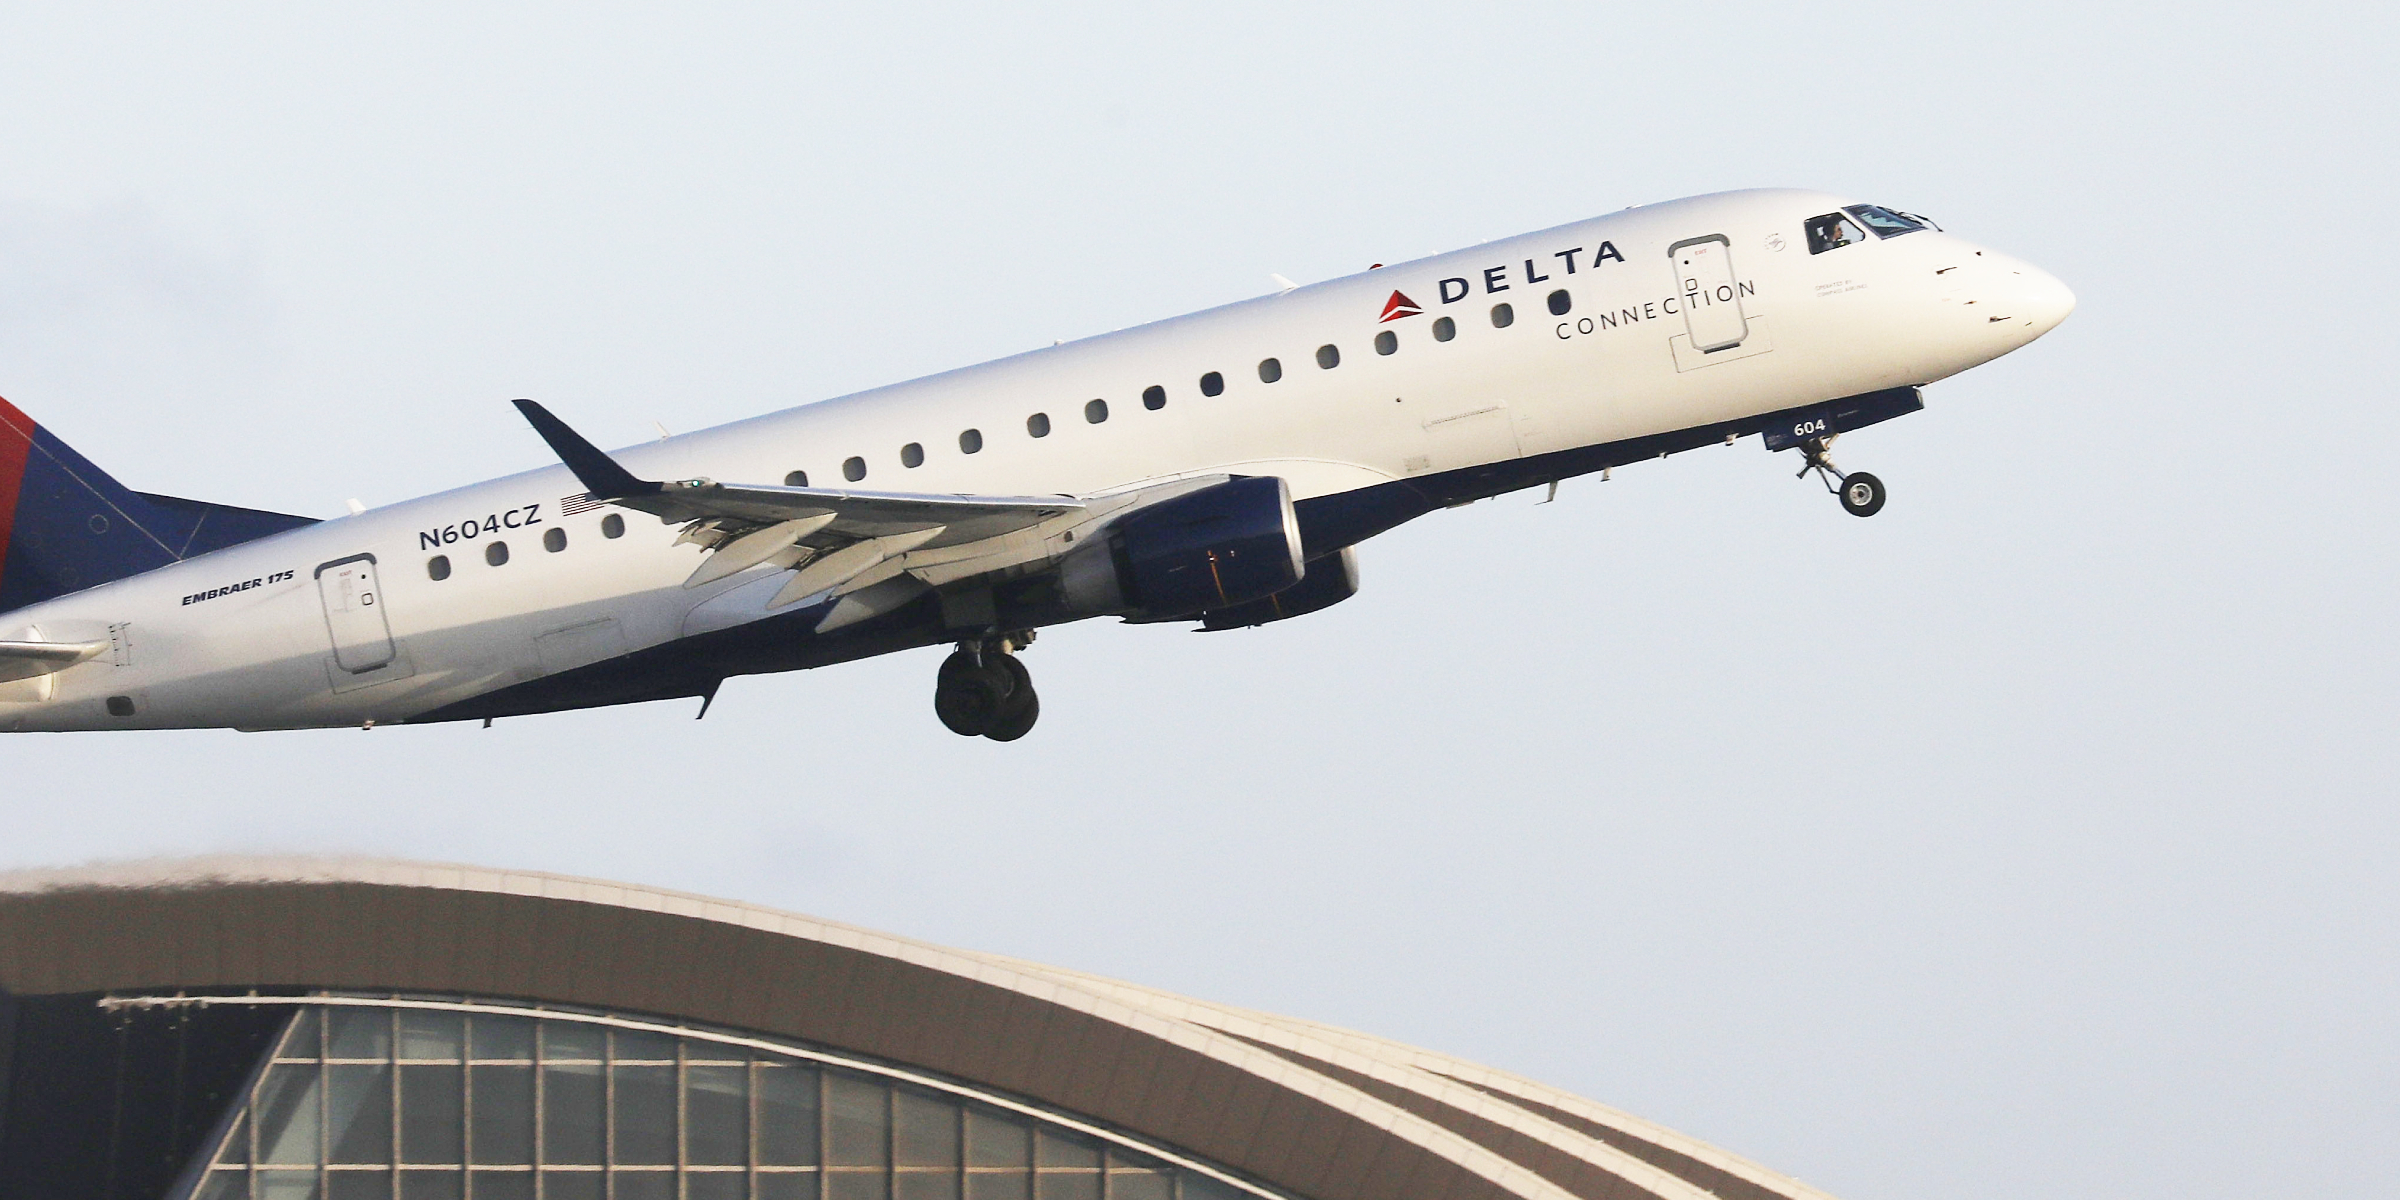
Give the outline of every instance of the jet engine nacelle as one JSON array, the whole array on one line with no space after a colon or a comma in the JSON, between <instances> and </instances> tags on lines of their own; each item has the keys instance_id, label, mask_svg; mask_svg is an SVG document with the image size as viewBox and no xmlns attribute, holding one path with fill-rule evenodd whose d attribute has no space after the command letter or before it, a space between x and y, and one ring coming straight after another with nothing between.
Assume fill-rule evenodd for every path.
<instances>
[{"instance_id":1,"label":"jet engine nacelle","mask_svg":"<svg viewBox=\"0 0 2400 1200\"><path fill-rule=\"evenodd\" d=\"M1312 613L1354 596L1360 587L1355 547L1345 547L1338 552L1308 562L1302 579L1292 586L1261 599L1228 608L1209 610L1200 614L1205 632L1249 627Z\"/></svg>"},{"instance_id":2,"label":"jet engine nacelle","mask_svg":"<svg viewBox=\"0 0 2400 1200\"><path fill-rule=\"evenodd\" d=\"M1290 588L1305 575L1301 537L1287 484L1279 477L1239 477L1140 508L1114 522L1105 535L1061 563L1061 584L1071 606L1085 611L1127 614L1135 620L1172 620L1244 605Z\"/></svg>"}]
</instances>

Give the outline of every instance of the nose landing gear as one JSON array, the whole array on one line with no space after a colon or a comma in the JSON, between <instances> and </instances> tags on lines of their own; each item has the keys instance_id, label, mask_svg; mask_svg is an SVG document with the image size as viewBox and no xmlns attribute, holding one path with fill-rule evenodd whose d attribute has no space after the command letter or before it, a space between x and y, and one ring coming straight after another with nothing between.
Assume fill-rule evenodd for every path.
<instances>
[{"instance_id":1,"label":"nose landing gear","mask_svg":"<svg viewBox=\"0 0 2400 1200\"><path fill-rule=\"evenodd\" d=\"M1889 493L1878 477L1864 472L1844 473L1827 456L1829 446L1837 435L1810 438L1799 444L1804 454L1804 466L1796 477L1805 477L1813 470L1837 497L1845 510L1858 517L1872 516L1884 506Z\"/></svg>"},{"instance_id":2,"label":"nose landing gear","mask_svg":"<svg viewBox=\"0 0 2400 1200\"><path fill-rule=\"evenodd\" d=\"M946 728L963 736L982 736L998 741L1013 741L1027 734L1039 718L1039 701L1028 672L1014 653L1033 640L1030 631L963 643L939 668L935 697L936 714Z\"/></svg>"}]
</instances>

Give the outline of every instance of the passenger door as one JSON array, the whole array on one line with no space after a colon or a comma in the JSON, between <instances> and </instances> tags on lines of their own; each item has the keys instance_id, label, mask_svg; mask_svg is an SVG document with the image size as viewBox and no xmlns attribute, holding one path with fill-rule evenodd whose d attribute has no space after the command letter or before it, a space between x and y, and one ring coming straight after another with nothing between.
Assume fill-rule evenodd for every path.
<instances>
[{"instance_id":1,"label":"passenger door","mask_svg":"<svg viewBox=\"0 0 2400 1200\"><path fill-rule=\"evenodd\" d=\"M1748 324L1740 302L1738 281L1730 259L1730 240L1720 234L1678 241L1668 251L1676 266L1679 283L1677 290L1692 349L1703 354L1738 346L1748 334Z\"/></svg>"},{"instance_id":2,"label":"passenger door","mask_svg":"<svg viewBox=\"0 0 2400 1200\"><path fill-rule=\"evenodd\" d=\"M355 676L390 665L396 654L376 573L376 559L369 553L325 563L316 569L316 580L338 669Z\"/></svg>"}]
</instances>

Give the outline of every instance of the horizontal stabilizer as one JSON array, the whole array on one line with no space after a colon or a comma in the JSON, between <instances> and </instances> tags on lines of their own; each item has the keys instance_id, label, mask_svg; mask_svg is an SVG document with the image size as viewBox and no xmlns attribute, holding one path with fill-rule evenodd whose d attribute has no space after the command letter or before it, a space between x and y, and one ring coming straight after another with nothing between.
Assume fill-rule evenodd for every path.
<instances>
[{"instance_id":1,"label":"horizontal stabilizer","mask_svg":"<svg viewBox=\"0 0 2400 1200\"><path fill-rule=\"evenodd\" d=\"M0 682L17 680L58 673L107 652L111 644L106 641L62 643L30 641L0 641Z\"/></svg>"}]
</instances>

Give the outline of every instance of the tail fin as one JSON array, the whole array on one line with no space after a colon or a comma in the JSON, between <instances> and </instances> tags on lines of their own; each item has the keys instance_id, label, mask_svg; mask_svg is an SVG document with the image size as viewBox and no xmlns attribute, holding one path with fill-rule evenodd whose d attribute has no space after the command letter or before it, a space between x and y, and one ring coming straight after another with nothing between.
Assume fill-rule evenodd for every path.
<instances>
[{"instance_id":1,"label":"tail fin","mask_svg":"<svg viewBox=\"0 0 2400 1200\"><path fill-rule=\"evenodd\" d=\"M183 559L314 523L312 519L130 491L6 401L0 398L0 613L151 570Z\"/></svg>"}]
</instances>

